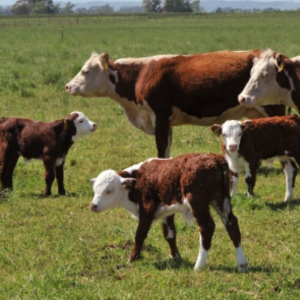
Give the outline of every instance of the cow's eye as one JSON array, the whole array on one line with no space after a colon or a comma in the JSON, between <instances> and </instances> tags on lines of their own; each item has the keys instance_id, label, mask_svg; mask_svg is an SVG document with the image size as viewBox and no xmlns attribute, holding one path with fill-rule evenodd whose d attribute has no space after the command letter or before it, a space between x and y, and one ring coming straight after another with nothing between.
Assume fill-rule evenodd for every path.
<instances>
[{"instance_id":1,"label":"cow's eye","mask_svg":"<svg viewBox=\"0 0 300 300\"><path fill-rule=\"evenodd\" d=\"M225 134L221 134L224 136L222 137L227 137L227 135Z\"/></svg>"},{"instance_id":2,"label":"cow's eye","mask_svg":"<svg viewBox=\"0 0 300 300\"><path fill-rule=\"evenodd\" d=\"M113 192L109 189L107 190L106 191L106 195L112 194L110 193Z\"/></svg>"},{"instance_id":3,"label":"cow's eye","mask_svg":"<svg viewBox=\"0 0 300 300\"><path fill-rule=\"evenodd\" d=\"M82 123L85 121L82 119L81 119L77 122Z\"/></svg>"},{"instance_id":4,"label":"cow's eye","mask_svg":"<svg viewBox=\"0 0 300 300\"><path fill-rule=\"evenodd\" d=\"M83 75L85 75L89 73L89 70L82 70L81 73Z\"/></svg>"}]
</instances>

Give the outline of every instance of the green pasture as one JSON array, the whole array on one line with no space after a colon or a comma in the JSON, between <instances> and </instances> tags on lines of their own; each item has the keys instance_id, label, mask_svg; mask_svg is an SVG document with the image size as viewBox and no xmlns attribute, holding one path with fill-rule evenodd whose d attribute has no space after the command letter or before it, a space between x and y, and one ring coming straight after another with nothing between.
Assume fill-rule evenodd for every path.
<instances>
[{"instance_id":1,"label":"green pasture","mask_svg":"<svg viewBox=\"0 0 300 300\"><path fill-rule=\"evenodd\" d=\"M300 11L265 14L232 14L141 16L105 16L57 18L0 18L0 116L19 116L48 121L63 118L73 111L78 110L83 112L100 126L96 132L77 141L68 154L65 166L65 178L66 196L58 196L56 183L53 187L53 196L46 199L42 198L44 186L44 170L41 162L35 161L27 165L20 159L14 173L14 191L0 198L0 300L35 299L91 300L96 299L116 300L127 299L296 299L300 299L300 184L298 178L294 194L295 199L286 204L282 202L285 191L285 178L279 164L275 163L269 168L263 165L259 174L255 191L257 196L248 200L242 177L239 186L238 195L233 198L234 213L238 216L242 234L244 251L250 263L248 274L237 274L234 248L218 217L214 214L216 229L206 266L200 271L193 271L199 248L199 237L196 225L188 226L177 216L178 244L183 261L176 263L169 261L169 248L163 237L159 223L154 224L145 243L142 259L132 264L127 263L133 244L137 223L126 211L119 209L98 214L91 213L88 206L93 196L90 179L109 167L118 170L157 155L153 137L143 133L129 124L122 108L110 99L94 99L75 98L64 93L64 85L77 73L93 51L100 53L107 51L112 59L170 53L183 54L223 50L242 50L258 48L270 48L291 57L300 55ZM192 126L182 126L174 129L172 156L194 152L220 152L220 140L211 133L209 128Z\"/></svg>"}]
</instances>

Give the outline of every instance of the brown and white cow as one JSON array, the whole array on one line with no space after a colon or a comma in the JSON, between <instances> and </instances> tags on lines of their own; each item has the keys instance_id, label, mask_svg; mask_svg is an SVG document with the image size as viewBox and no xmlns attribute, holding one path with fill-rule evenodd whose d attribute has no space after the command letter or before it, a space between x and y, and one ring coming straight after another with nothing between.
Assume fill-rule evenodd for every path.
<instances>
[{"instance_id":1,"label":"brown and white cow","mask_svg":"<svg viewBox=\"0 0 300 300\"><path fill-rule=\"evenodd\" d=\"M176 231L174 221L174 213L181 213L184 219L189 223L195 219L199 227L200 237L200 247L198 257L194 269L199 269L205 264L208 252L210 248L215 225L211 215L209 207L213 207L220 217L236 249L236 257L239 271L246 271L248 264L241 246L241 236L237 219L232 212L230 193L230 184L228 164L223 156L215 154L189 154L170 159L151 159L118 172L107 170L99 174L97 178L92 179L94 194L90 209L95 212L102 212L110 208L123 207L138 219L138 225L135 237L135 244L129 260L134 261L139 256L145 239L153 221L162 220L162 227L164 236L170 246L172 259L180 256L176 243Z\"/></svg>"},{"instance_id":2,"label":"brown and white cow","mask_svg":"<svg viewBox=\"0 0 300 300\"><path fill-rule=\"evenodd\" d=\"M227 121L222 125L214 124L211 129L214 133L223 137L222 150L229 165L230 170L233 172L232 185L232 195L236 194L238 179L238 174L245 171L245 182L247 186L248 196L252 196L254 187L256 180L256 173L262 160L279 159L286 176L286 192L284 201L292 199L294 186L297 173L297 167L296 163L300 166L300 118L296 115L291 115L279 117L265 118L253 120L239 121L233 120Z\"/></svg>"},{"instance_id":3,"label":"brown and white cow","mask_svg":"<svg viewBox=\"0 0 300 300\"><path fill-rule=\"evenodd\" d=\"M172 127L187 124L192 124L204 126L208 126L231 119L264 117L285 114L285 106L277 106L257 107L248 109L239 105L237 98L249 79L254 58L259 56L260 50L234 52L230 51L225 51L191 55L165 55L142 58L133 58L114 60L110 60L107 53L100 54L93 53L88 61L86 61L81 70L65 87L67 92L74 96L80 95L84 97L110 97L123 107L130 123L148 134L155 135L158 153L158 157L169 157L172 133Z\"/></svg>"},{"instance_id":4,"label":"brown and white cow","mask_svg":"<svg viewBox=\"0 0 300 300\"><path fill-rule=\"evenodd\" d=\"M283 104L295 109L299 112L300 110L300 63L299 56L290 59L282 54L271 51L273 50L268 50L261 54L260 58L256 58L251 72L251 77L241 93L238 97L238 100L242 106L250 108L259 105Z\"/></svg>"},{"instance_id":5,"label":"brown and white cow","mask_svg":"<svg viewBox=\"0 0 300 300\"><path fill-rule=\"evenodd\" d=\"M89 120L82 112L72 112L64 119L51 122L44 122L23 118L5 117L0 119L0 176L2 189L13 189L13 175L14 169L20 156L24 157L25 161L32 159L38 159L43 161L46 170L45 175L46 188L44 194L45 197L51 195L51 186L56 176L58 187L58 193L65 196L65 190L63 181L64 177L64 173L63 169L66 155L74 142L79 138L97 130L97 125Z\"/></svg>"}]
</instances>

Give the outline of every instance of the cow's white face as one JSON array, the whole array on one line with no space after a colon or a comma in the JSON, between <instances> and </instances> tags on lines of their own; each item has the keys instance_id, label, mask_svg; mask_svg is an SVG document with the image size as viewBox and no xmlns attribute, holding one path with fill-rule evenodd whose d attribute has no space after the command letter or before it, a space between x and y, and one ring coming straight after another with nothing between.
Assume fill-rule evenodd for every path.
<instances>
[{"instance_id":1,"label":"cow's white face","mask_svg":"<svg viewBox=\"0 0 300 300\"><path fill-rule=\"evenodd\" d=\"M222 126L217 124L213 125L212 127L212 131L218 135L222 135L224 144L228 153L234 153L238 151L242 135L242 121L230 120L225 122Z\"/></svg>"},{"instance_id":2,"label":"cow's white face","mask_svg":"<svg viewBox=\"0 0 300 300\"><path fill-rule=\"evenodd\" d=\"M287 102L287 90L279 85L278 81L276 79L278 72L282 71L283 66L278 65L277 61L276 56L273 51L269 50L262 54L260 58L254 58L254 64L251 71L250 78L244 89L238 97L239 103L244 106L251 107L259 105L263 105L276 104L284 103L285 98Z\"/></svg>"},{"instance_id":3,"label":"cow's white face","mask_svg":"<svg viewBox=\"0 0 300 300\"><path fill-rule=\"evenodd\" d=\"M108 54L104 53L100 55L93 52L89 60L87 60L80 71L70 82L66 84L65 88L68 93L74 96L93 97L99 97L108 96L108 92L112 89L114 89L114 85L109 78L110 75L114 77L113 72L108 66Z\"/></svg>"},{"instance_id":4,"label":"cow's white face","mask_svg":"<svg viewBox=\"0 0 300 300\"><path fill-rule=\"evenodd\" d=\"M90 204L90 209L95 212L101 212L105 210L117 207L123 206L122 204L123 200L128 198L128 190L125 183L127 179L125 179L118 175L115 171L111 170L106 170L99 174L97 178L90 179L93 185L94 195L92 202Z\"/></svg>"},{"instance_id":5,"label":"cow's white face","mask_svg":"<svg viewBox=\"0 0 300 300\"><path fill-rule=\"evenodd\" d=\"M91 133L95 131L97 128L97 124L91 121L81 112L79 112L75 111L75 112L70 113L70 116L74 114L78 115L77 116L73 121L74 124L76 128L76 133L72 138L73 142L74 141L81 137Z\"/></svg>"}]
</instances>

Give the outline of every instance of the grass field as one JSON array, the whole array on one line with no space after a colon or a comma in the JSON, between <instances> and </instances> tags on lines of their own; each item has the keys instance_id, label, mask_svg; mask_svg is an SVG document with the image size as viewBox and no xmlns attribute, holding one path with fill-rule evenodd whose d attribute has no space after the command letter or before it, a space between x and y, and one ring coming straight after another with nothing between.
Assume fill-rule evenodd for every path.
<instances>
[{"instance_id":1,"label":"grass field","mask_svg":"<svg viewBox=\"0 0 300 300\"><path fill-rule=\"evenodd\" d=\"M0 300L31 299L107 299L300 299L300 240L300 189L299 178L296 183L295 200L282 204L285 191L285 178L277 162L271 168L261 167L256 186L256 198L247 199L244 184L240 179L238 195L233 198L234 211L239 219L245 253L250 262L249 273L237 274L234 249L218 217L214 214L216 229L206 267L196 273L193 268L198 253L199 239L196 225L189 227L177 215L178 245L183 260L179 263L172 263L169 259L169 250L161 232L160 224L154 224L145 243L142 259L132 264L126 264L133 245L137 223L126 211L118 209L100 214L91 213L87 207L93 196L89 179L95 177L103 170L110 168L118 170L156 155L154 140L129 124L121 107L109 99L95 99L74 98L64 93L64 86L79 70L92 51L109 53L112 59L133 56L144 56L167 53L178 53L185 54L227 49L240 50L259 48L270 48L291 57L300 55L299 30L300 11L264 14L224 14L169 16L162 18L129 16L95 17L90 21L76 23L76 18L64 18L64 23L41 18L39 25L33 18L15 20L16 26L0 26L0 116L19 116L48 121L64 118L71 111L80 110L99 125L99 129L94 133L77 141L70 150L65 165L65 183L67 195L63 197L57 196L57 186L53 185L53 197L42 199L44 170L41 163L36 161L26 166L21 158L14 173L14 191L0 199ZM174 129L172 156L194 152L220 152L220 140L211 133L209 127L183 126ZM0 19L0 25L7 21L13 24L14 19ZM61 38L61 25L65 36Z\"/></svg>"}]
</instances>

